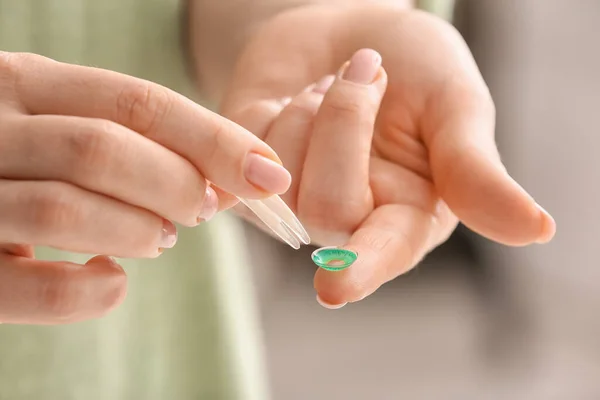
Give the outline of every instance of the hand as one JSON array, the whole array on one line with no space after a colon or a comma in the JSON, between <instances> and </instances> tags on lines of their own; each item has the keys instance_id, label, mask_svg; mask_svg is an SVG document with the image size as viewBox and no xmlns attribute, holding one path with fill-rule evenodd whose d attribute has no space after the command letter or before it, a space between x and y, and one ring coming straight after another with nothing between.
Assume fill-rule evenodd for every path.
<instances>
[{"instance_id":1,"label":"hand","mask_svg":"<svg viewBox=\"0 0 600 400\"><path fill-rule=\"evenodd\" d=\"M256 33L239 60L233 80L222 106L222 113L260 135L276 150L293 175L291 195L286 197L319 245L342 245L359 253L358 262L343 272L316 271L315 287L322 302L334 306L363 299L384 283L414 267L429 251L447 238L460 220L473 230L493 240L509 245L549 242L555 231L554 221L508 174L500 161L494 140L494 106L488 91L464 42L450 25L425 13L373 3L359 7L311 6L299 8L276 17ZM368 86L365 78L359 84L337 80L321 101L314 93L300 95L285 108L285 96L294 96L303 86L337 70L356 50L367 47L377 50L389 75L387 90L380 105L375 94L384 85L381 79ZM371 51L364 50L355 54L352 62L373 63L378 59Z\"/></svg>"},{"instance_id":2,"label":"hand","mask_svg":"<svg viewBox=\"0 0 600 400\"><path fill-rule=\"evenodd\" d=\"M91 258L85 268L65 262L43 262L34 259L33 245L43 245L71 251L125 257L154 257L174 245L177 237L174 222L192 227L209 218L220 208L212 184L239 196L259 198L288 190L290 177L273 150L253 135L231 122L158 85L108 71L59 63L36 55L0 53L0 259L0 323L53 323L70 322L102 315L122 301L126 288L125 272L107 256Z\"/></svg>"}]
</instances>

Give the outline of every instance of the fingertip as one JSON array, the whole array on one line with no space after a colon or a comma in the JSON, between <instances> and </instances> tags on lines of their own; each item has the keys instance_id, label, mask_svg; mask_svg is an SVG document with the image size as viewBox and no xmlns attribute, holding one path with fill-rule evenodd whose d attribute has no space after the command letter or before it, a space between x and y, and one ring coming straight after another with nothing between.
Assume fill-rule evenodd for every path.
<instances>
[{"instance_id":1,"label":"fingertip","mask_svg":"<svg viewBox=\"0 0 600 400\"><path fill-rule=\"evenodd\" d=\"M244 168L244 176L248 182L258 189L271 194L281 194L286 192L291 185L292 177L289 171L284 167L279 159L274 160L257 153L249 153L246 158L246 162Z\"/></svg>"},{"instance_id":2,"label":"fingertip","mask_svg":"<svg viewBox=\"0 0 600 400\"><path fill-rule=\"evenodd\" d=\"M98 255L88 260L85 264L87 267L92 266L102 268L114 269L119 271L123 271L122 267L118 264L114 258L109 256L103 255Z\"/></svg>"},{"instance_id":3,"label":"fingertip","mask_svg":"<svg viewBox=\"0 0 600 400\"><path fill-rule=\"evenodd\" d=\"M358 84L368 85L373 83L376 79L382 63L382 57L377 51L367 48L357 50L351 57L350 60L343 64L343 65L337 75L344 80Z\"/></svg>"},{"instance_id":4,"label":"fingertip","mask_svg":"<svg viewBox=\"0 0 600 400\"><path fill-rule=\"evenodd\" d=\"M348 303L358 301L367 295L368 289L365 285L365 277L353 272L352 266L348 269L340 271L330 271L319 269L316 271L314 279L314 287L318 295L317 302L327 308L335 307L339 308Z\"/></svg>"},{"instance_id":5,"label":"fingertip","mask_svg":"<svg viewBox=\"0 0 600 400\"><path fill-rule=\"evenodd\" d=\"M542 222L542 226L540 235L536 241L536 243L542 244L546 244L552 240L556 233L556 223L553 217L541 206L537 203L537 207L540 213Z\"/></svg>"},{"instance_id":6,"label":"fingertip","mask_svg":"<svg viewBox=\"0 0 600 400\"><path fill-rule=\"evenodd\" d=\"M215 216L219 209L219 199L218 195L214 189L210 185L206 185L205 194L199 214L196 218L196 223L207 222Z\"/></svg>"},{"instance_id":7,"label":"fingertip","mask_svg":"<svg viewBox=\"0 0 600 400\"><path fill-rule=\"evenodd\" d=\"M239 203L239 199L235 196L215 186L213 186L219 200L219 212L227 210L235 206Z\"/></svg>"},{"instance_id":8,"label":"fingertip","mask_svg":"<svg viewBox=\"0 0 600 400\"><path fill-rule=\"evenodd\" d=\"M317 293L316 298L316 302L317 300L318 304L325 308L330 310L334 310L339 309L343 307L347 304L346 302L337 304L332 304L324 300Z\"/></svg>"},{"instance_id":9,"label":"fingertip","mask_svg":"<svg viewBox=\"0 0 600 400\"><path fill-rule=\"evenodd\" d=\"M96 279L97 284L96 289L99 296L99 308L103 316L123 303L127 293L127 276L122 266L118 264L114 258L102 255L99 255L89 260L85 265L88 268L98 268L98 275Z\"/></svg>"}]
</instances>

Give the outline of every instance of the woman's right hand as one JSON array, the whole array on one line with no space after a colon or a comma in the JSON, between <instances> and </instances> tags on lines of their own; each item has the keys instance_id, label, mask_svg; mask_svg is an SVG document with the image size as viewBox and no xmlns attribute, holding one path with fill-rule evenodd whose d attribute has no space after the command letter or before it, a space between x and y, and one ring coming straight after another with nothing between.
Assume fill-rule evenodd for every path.
<instances>
[{"instance_id":1,"label":"woman's right hand","mask_svg":"<svg viewBox=\"0 0 600 400\"><path fill-rule=\"evenodd\" d=\"M48 324L71 322L101 316L121 302L126 292L126 276L121 267L105 255L92 258L85 267L65 262L46 262L33 259L33 246L40 245L77 252L126 257L155 257L175 244L177 234L173 222L192 227L212 217L219 208L217 190L248 198L258 198L287 191L291 178L272 149L243 128L156 84L105 70L60 63L37 55L0 52L0 322Z\"/></svg>"}]
</instances>

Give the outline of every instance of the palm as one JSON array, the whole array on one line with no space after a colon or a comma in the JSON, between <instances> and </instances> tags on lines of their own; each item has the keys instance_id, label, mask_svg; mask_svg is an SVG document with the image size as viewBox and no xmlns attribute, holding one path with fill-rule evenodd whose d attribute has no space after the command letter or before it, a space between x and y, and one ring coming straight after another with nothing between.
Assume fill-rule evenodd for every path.
<instances>
[{"instance_id":1,"label":"palm","mask_svg":"<svg viewBox=\"0 0 600 400\"><path fill-rule=\"evenodd\" d=\"M334 302L357 300L374 291L378 286L410 268L430 249L448 236L457 222L456 214L471 228L493 239L509 244L525 244L535 240L548 240L553 234L553 221L506 173L499 161L493 138L494 110L487 89L467 48L460 37L448 24L421 13L407 12L394 7L370 4L356 9L340 10L336 7L305 7L274 20L257 33L241 58L229 92L223 103L223 112L247 127L261 126L266 131L266 121L277 117L272 107L262 107L271 99L293 96L309 83L336 71L353 52L361 48L373 48L381 54L389 79L386 93L379 108L372 138L362 148L369 161L340 186L354 186L358 194L349 201L339 197L333 204L323 204L319 196L328 185L315 183L315 169L323 172L318 179L327 179L327 169L315 159L306 159L300 186L285 199L313 229L311 233L320 244L351 246L361 250L361 266L336 274L318 271L315 284L319 293ZM313 168L313 178L308 180L304 176ZM344 167L336 172L344 176Z\"/></svg>"}]
</instances>

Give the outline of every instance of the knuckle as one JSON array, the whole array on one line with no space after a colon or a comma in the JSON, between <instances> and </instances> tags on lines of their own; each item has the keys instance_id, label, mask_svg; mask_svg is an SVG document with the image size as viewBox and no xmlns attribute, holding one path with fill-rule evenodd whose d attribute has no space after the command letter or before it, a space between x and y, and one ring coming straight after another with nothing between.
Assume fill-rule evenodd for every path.
<instances>
[{"instance_id":1,"label":"knuckle","mask_svg":"<svg viewBox=\"0 0 600 400\"><path fill-rule=\"evenodd\" d=\"M331 95L324 112L329 113L331 117L345 119L343 120L357 121L363 117L364 113L364 108L358 99L354 99L353 96Z\"/></svg>"},{"instance_id":2,"label":"knuckle","mask_svg":"<svg viewBox=\"0 0 600 400\"><path fill-rule=\"evenodd\" d=\"M9 75L17 72L19 67L19 61L23 56L19 53L12 53L8 52L0 51L0 73L3 75Z\"/></svg>"},{"instance_id":3,"label":"knuckle","mask_svg":"<svg viewBox=\"0 0 600 400\"><path fill-rule=\"evenodd\" d=\"M70 134L65 136L64 150L69 154L72 163L71 168L73 172L84 172L93 169L94 173L106 169L113 154L117 151L115 138L118 125L108 120L99 120L90 127L75 130ZM104 168L96 168L101 165Z\"/></svg>"},{"instance_id":4,"label":"knuckle","mask_svg":"<svg viewBox=\"0 0 600 400\"><path fill-rule=\"evenodd\" d=\"M204 155L207 166L217 166L222 160L227 158L223 151L227 151L230 147L228 144L229 140L228 139L231 135L231 127L227 121L222 121L216 120L211 124L212 126L209 130L213 133L206 136L207 140L203 141L202 145L204 149ZM208 174L213 168L207 168L206 173Z\"/></svg>"},{"instance_id":5,"label":"knuckle","mask_svg":"<svg viewBox=\"0 0 600 400\"><path fill-rule=\"evenodd\" d=\"M26 66L34 64L38 64L45 60L50 60L45 57L33 53L21 52L10 52L0 51L0 71L3 74L11 74L16 75Z\"/></svg>"},{"instance_id":6,"label":"knuckle","mask_svg":"<svg viewBox=\"0 0 600 400\"><path fill-rule=\"evenodd\" d=\"M21 92L30 82L26 79L31 71L38 70L43 70L46 65L50 62L55 62L54 60L37 54L22 52L4 52L0 51L0 95L10 96L12 100L21 100Z\"/></svg>"},{"instance_id":7,"label":"knuckle","mask_svg":"<svg viewBox=\"0 0 600 400\"><path fill-rule=\"evenodd\" d=\"M39 231L46 232L50 231L58 233L72 225L73 220L77 219L78 212L76 207L73 202L69 201L67 191L59 185L59 189L43 190L30 193L27 203L26 209L30 210L29 216L32 227Z\"/></svg>"},{"instance_id":8,"label":"knuckle","mask_svg":"<svg viewBox=\"0 0 600 400\"><path fill-rule=\"evenodd\" d=\"M324 119L330 121L338 121L345 126L351 126L353 130L361 132L371 130L373 126L376 116L377 104L368 96L357 96L351 93L345 94L345 91L339 91L331 95L327 101L327 104L320 109Z\"/></svg>"},{"instance_id":9,"label":"knuckle","mask_svg":"<svg viewBox=\"0 0 600 400\"><path fill-rule=\"evenodd\" d=\"M23 59L26 55L19 53L0 52L0 88L2 92L13 93L18 79Z\"/></svg>"},{"instance_id":10,"label":"knuckle","mask_svg":"<svg viewBox=\"0 0 600 400\"><path fill-rule=\"evenodd\" d=\"M132 126L132 128L142 134L146 134L155 130L161 123L172 107L174 102L174 96L169 90L161 86L142 81L125 87L121 92L117 98L117 120L128 126Z\"/></svg>"},{"instance_id":11,"label":"knuckle","mask_svg":"<svg viewBox=\"0 0 600 400\"><path fill-rule=\"evenodd\" d=\"M23 52L8 52L0 51L0 77L5 78L12 79L12 81L16 83L26 67L37 66L45 62L54 61L38 54Z\"/></svg>"}]
</instances>

